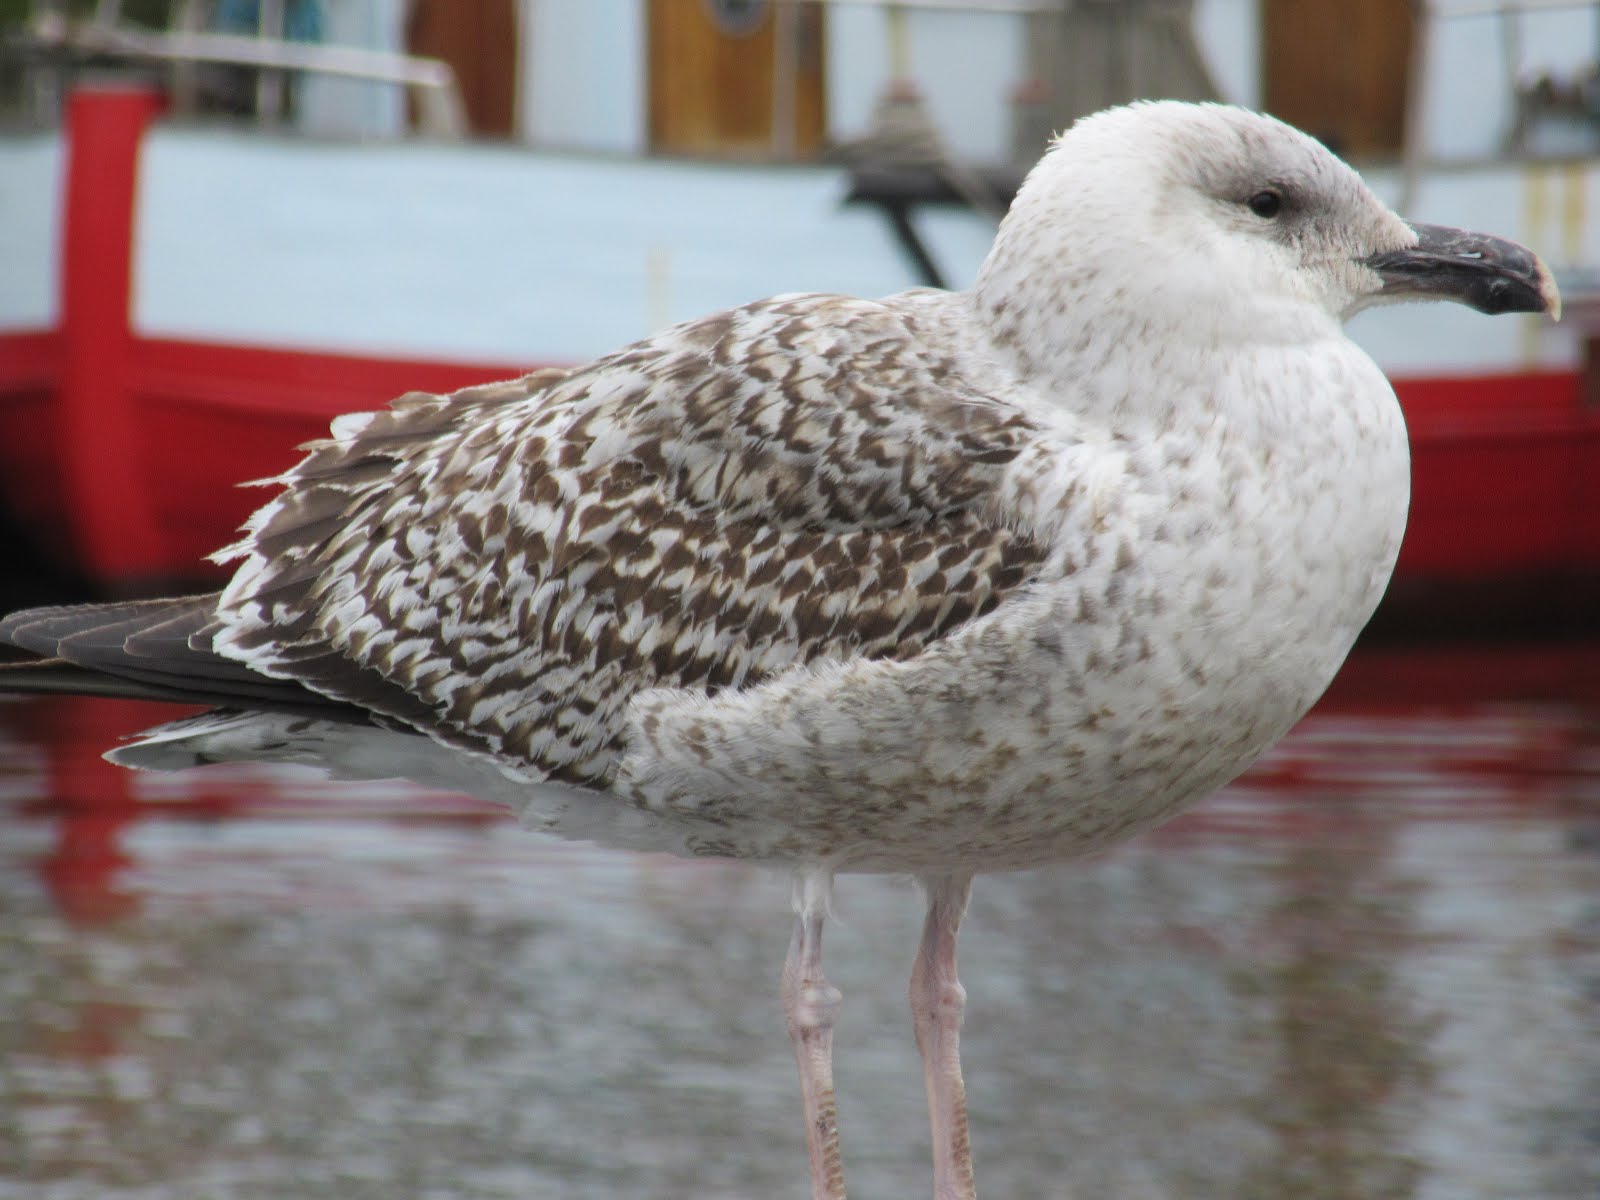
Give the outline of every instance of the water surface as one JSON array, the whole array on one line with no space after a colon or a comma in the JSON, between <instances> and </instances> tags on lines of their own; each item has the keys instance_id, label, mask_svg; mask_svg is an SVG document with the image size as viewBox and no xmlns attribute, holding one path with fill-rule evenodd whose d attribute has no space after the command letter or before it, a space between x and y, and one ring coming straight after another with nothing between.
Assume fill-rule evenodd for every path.
<instances>
[{"instance_id":1,"label":"water surface","mask_svg":"<svg viewBox=\"0 0 1600 1200\"><path fill-rule=\"evenodd\" d=\"M0 1198L797 1197L808 1195L797 1087L775 991L788 934L787 880L756 868L615 853L534 838L492 807L399 785L336 785L280 768L219 768L171 776L122 773L97 757L118 736L160 719L153 706L57 699L0 705ZM1093 862L979 881L961 949L970 1007L964 1045L979 1183L985 1197L1217 1200L1593 1200L1600 1195L1600 645L1521 650L1369 653L1355 660L1328 702L1246 778L1166 828ZM827 939L829 974L845 994L835 1053L847 1174L856 1197L916 1196L929 1192L928 1132L903 992L921 909L906 881L845 878Z\"/></svg>"}]
</instances>

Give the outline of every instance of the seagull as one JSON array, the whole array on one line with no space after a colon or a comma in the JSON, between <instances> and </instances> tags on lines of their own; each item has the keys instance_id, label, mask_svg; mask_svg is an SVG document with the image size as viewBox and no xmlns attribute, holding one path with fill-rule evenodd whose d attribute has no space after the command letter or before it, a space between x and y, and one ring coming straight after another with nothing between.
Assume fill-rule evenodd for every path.
<instances>
[{"instance_id":1,"label":"seagull","mask_svg":"<svg viewBox=\"0 0 1600 1200\"><path fill-rule=\"evenodd\" d=\"M1384 374L1341 330L1355 311L1392 301L1457 300L1486 313L1559 313L1558 289L1538 256L1501 238L1401 220L1323 145L1275 119L1233 107L1150 101L1085 117L1059 138L1026 179L970 291L914 290L876 301L822 294L783 295L684 323L590 363L439 396L412 392L382 411L338 418L218 559L237 564L225 588L204 596L30 610L0 621L0 639L38 657L5 667L0 686L203 702L210 711L147 731L108 756L127 767L168 770L237 759L314 763L343 778L405 777L510 803L533 829L622 847L759 861L792 870L795 921L780 992L800 1075L813 1200L844 1197L831 1040L841 997L822 972L822 934L837 873L909 873L926 889L926 918L909 985L914 1031L924 1066L938 1200L976 1196L958 1043L966 996L956 970L956 940L975 874L1062 862L1101 850L1161 822L1242 772L1304 714L1331 681L1388 584L1407 517L1410 466L1403 417Z\"/></svg>"}]
</instances>

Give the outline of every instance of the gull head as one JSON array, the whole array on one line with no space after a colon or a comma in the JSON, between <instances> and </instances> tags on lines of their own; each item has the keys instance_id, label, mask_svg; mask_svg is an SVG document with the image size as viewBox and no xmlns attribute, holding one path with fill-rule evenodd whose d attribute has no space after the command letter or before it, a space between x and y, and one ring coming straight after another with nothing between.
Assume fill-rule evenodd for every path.
<instances>
[{"instance_id":1,"label":"gull head","mask_svg":"<svg viewBox=\"0 0 1600 1200\"><path fill-rule=\"evenodd\" d=\"M1371 303L1448 298L1490 313L1520 311L1559 313L1559 298L1549 272L1533 252L1500 238L1408 222L1389 210L1350 167L1311 137L1271 117L1226 105L1159 101L1138 103L1083 118L1058 140L1025 180L980 276L976 296L998 328L1016 340L1060 339L1138 322L1151 333L1208 339L1301 340L1323 336Z\"/></svg>"}]
</instances>

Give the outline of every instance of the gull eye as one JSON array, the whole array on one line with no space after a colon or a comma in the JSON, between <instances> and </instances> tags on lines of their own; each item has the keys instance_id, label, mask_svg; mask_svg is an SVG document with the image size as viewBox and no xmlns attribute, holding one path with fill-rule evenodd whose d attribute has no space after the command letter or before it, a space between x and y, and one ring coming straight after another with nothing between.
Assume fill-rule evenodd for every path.
<instances>
[{"instance_id":1,"label":"gull eye","mask_svg":"<svg viewBox=\"0 0 1600 1200\"><path fill-rule=\"evenodd\" d=\"M1257 216L1264 219L1271 219L1279 215L1283 204L1282 194L1278 190L1269 188L1255 193L1246 202L1251 211Z\"/></svg>"}]
</instances>

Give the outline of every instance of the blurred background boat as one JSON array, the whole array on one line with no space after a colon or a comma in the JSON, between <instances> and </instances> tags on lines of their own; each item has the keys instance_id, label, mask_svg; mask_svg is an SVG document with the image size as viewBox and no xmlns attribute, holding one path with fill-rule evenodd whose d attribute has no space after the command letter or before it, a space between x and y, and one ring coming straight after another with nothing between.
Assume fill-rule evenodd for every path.
<instances>
[{"instance_id":1,"label":"blurred background boat","mask_svg":"<svg viewBox=\"0 0 1600 1200\"><path fill-rule=\"evenodd\" d=\"M1558 265L1572 318L1558 328L1430 306L1356 319L1351 330L1393 378L1409 419L1415 462L1414 514L1387 615L1424 612L1430 628L1484 615L1585 623L1600 592L1600 304L1590 299L1600 233L1589 199L1600 171L1600 4L1232 1L1059 3L1048 0L630 0L478 2L106 0L8 6L0 89L12 117L0 142L0 505L34 578L124 595L219 579L205 559L264 497L233 485L277 472L339 412L374 407L410 389L442 390L602 354L669 323L778 292L822 289L877 296L919 284L968 285L1015 184L1051 131L1096 108L1144 96L1215 98L1266 108L1333 144L1401 212L1518 237Z\"/></svg>"}]
</instances>

